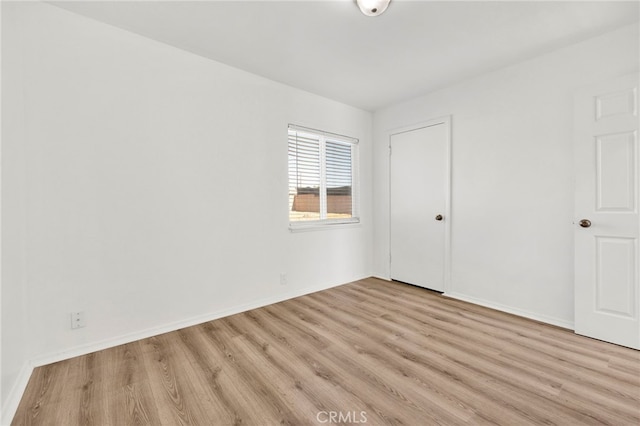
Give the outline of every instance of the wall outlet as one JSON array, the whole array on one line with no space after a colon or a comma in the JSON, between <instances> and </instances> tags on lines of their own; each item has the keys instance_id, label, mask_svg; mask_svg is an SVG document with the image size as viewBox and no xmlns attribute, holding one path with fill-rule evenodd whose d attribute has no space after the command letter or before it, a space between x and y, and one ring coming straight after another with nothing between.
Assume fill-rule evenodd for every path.
<instances>
[{"instance_id":1,"label":"wall outlet","mask_svg":"<svg viewBox=\"0 0 640 426\"><path fill-rule=\"evenodd\" d=\"M85 314L82 310L81 312L72 312L71 315L71 328L74 329L81 328L86 326L85 318Z\"/></svg>"},{"instance_id":2,"label":"wall outlet","mask_svg":"<svg viewBox=\"0 0 640 426\"><path fill-rule=\"evenodd\" d=\"M281 273L280 276L280 285L284 286L287 285L287 274L285 273Z\"/></svg>"}]
</instances>

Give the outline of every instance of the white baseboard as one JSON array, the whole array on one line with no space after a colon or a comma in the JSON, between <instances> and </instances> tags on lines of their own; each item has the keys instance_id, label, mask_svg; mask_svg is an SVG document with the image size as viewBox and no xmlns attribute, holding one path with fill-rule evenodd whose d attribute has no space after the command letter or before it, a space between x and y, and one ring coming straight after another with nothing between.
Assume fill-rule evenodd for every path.
<instances>
[{"instance_id":1,"label":"white baseboard","mask_svg":"<svg viewBox=\"0 0 640 426\"><path fill-rule=\"evenodd\" d=\"M34 368L33 364L29 360L23 364L23 365L14 384L9 392L1 410L0 425L5 426L9 426L14 416L23 395L25 391Z\"/></svg>"},{"instance_id":2,"label":"white baseboard","mask_svg":"<svg viewBox=\"0 0 640 426\"><path fill-rule=\"evenodd\" d=\"M26 388L34 368L52 363L106 349L123 344L130 343L142 339L177 330L265 306L338 286L345 283L321 285L312 286L294 290L271 297L265 298L219 311L191 318L104 340L71 348L63 351L38 356L25 363L2 409L0 420L0 426L10 425ZM357 281L368 277L359 277L347 282Z\"/></svg>"},{"instance_id":3,"label":"white baseboard","mask_svg":"<svg viewBox=\"0 0 640 426\"><path fill-rule=\"evenodd\" d=\"M229 308L171 323L100 341L78 346L62 351L38 356L31 360L31 364L36 367L45 365L71 358L84 355L109 348L181 329L265 306L308 294L345 284L343 282L338 284L320 285L312 286L294 290ZM356 278L350 282L365 278Z\"/></svg>"},{"instance_id":4,"label":"white baseboard","mask_svg":"<svg viewBox=\"0 0 640 426\"><path fill-rule=\"evenodd\" d=\"M271 297L265 298L208 314L202 315L152 328L88 344L74 347L63 351L42 355L25 362L14 385L8 395L1 414L0 425L9 425L14 416L34 368L40 366L87 354L112 347L203 323L250 310L342 285L344 283L312 286L294 290ZM514 308L488 301L456 293L446 293L444 296L464 301L569 329L573 330L573 323L566 321ZM348 282L356 281L368 277L359 277ZM387 281L386 277L375 277Z\"/></svg>"},{"instance_id":5,"label":"white baseboard","mask_svg":"<svg viewBox=\"0 0 640 426\"><path fill-rule=\"evenodd\" d=\"M207 314L198 316L152 328L75 347L62 351L38 356L25 362L8 396L0 414L0 425L4 426L10 424L17 410L34 368L71 358L129 343L199 324L269 305L342 285L346 283L339 283L335 284L325 284L306 287L279 294L277 296L269 297ZM353 278L347 282L357 281L368 277L367 276Z\"/></svg>"},{"instance_id":6,"label":"white baseboard","mask_svg":"<svg viewBox=\"0 0 640 426\"><path fill-rule=\"evenodd\" d=\"M515 308L490 301L454 292L444 292L443 296L463 301L482 306L534 320L568 329L574 331L574 323L572 322L528 311ZM387 281L391 281L389 277L375 275L372 277Z\"/></svg>"},{"instance_id":7,"label":"white baseboard","mask_svg":"<svg viewBox=\"0 0 640 426\"><path fill-rule=\"evenodd\" d=\"M465 295L458 293L453 292L449 293L444 293L443 296L471 303L504 312L531 319L564 328L574 330L574 326L573 322L568 321L532 312L511 307L497 303Z\"/></svg>"},{"instance_id":8,"label":"white baseboard","mask_svg":"<svg viewBox=\"0 0 640 426\"><path fill-rule=\"evenodd\" d=\"M375 274L371 276L374 278L380 279L386 281L391 281L390 277L382 275L383 274Z\"/></svg>"}]
</instances>

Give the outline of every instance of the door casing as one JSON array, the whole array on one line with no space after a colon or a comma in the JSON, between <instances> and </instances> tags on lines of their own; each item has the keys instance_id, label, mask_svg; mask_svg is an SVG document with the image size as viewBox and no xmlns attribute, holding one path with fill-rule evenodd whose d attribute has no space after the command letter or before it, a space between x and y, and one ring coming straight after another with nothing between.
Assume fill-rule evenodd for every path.
<instances>
[{"instance_id":1,"label":"door casing","mask_svg":"<svg viewBox=\"0 0 640 426\"><path fill-rule=\"evenodd\" d=\"M451 291L451 225L452 221L451 210L451 186L452 164L452 117L448 115L413 124L392 129L387 131L388 151L388 170L391 171L391 137L396 134L407 132L441 124L443 125L446 131L445 154L444 193L445 203L443 215L445 219L443 224L444 228L444 268L443 286L445 295ZM388 271L391 271L391 239L389 241ZM389 221L388 226L390 239L391 237L391 202L389 202ZM389 172L388 188L389 200L391 200L391 172Z\"/></svg>"}]
</instances>

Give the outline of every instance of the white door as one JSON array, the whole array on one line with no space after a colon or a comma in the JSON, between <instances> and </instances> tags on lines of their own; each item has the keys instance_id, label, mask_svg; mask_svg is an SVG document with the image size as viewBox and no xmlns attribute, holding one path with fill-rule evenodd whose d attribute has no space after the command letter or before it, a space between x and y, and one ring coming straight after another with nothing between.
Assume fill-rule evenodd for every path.
<instances>
[{"instance_id":1,"label":"white door","mask_svg":"<svg viewBox=\"0 0 640 426\"><path fill-rule=\"evenodd\" d=\"M575 96L574 140L576 184L575 203L575 333L630 347L640 348L640 324L638 319L640 304L638 243L640 223L638 211L639 185L638 164L638 96L639 76L636 74L585 89Z\"/></svg>"},{"instance_id":2,"label":"white door","mask_svg":"<svg viewBox=\"0 0 640 426\"><path fill-rule=\"evenodd\" d=\"M392 279L438 291L444 291L447 259L449 172L449 120L445 119L429 123L421 127L390 134L390 275Z\"/></svg>"}]
</instances>

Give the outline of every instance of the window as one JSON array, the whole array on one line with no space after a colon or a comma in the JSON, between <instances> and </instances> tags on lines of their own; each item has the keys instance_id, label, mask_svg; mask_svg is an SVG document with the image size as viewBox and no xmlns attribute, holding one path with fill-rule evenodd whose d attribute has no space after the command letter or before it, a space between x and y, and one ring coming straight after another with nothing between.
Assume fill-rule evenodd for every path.
<instances>
[{"instance_id":1,"label":"window","mask_svg":"<svg viewBox=\"0 0 640 426\"><path fill-rule=\"evenodd\" d=\"M289 220L291 229L320 225L359 222L357 205L358 197L356 180L358 139L356 139L292 125L289 125L288 138L289 202Z\"/></svg>"}]
</instances>

